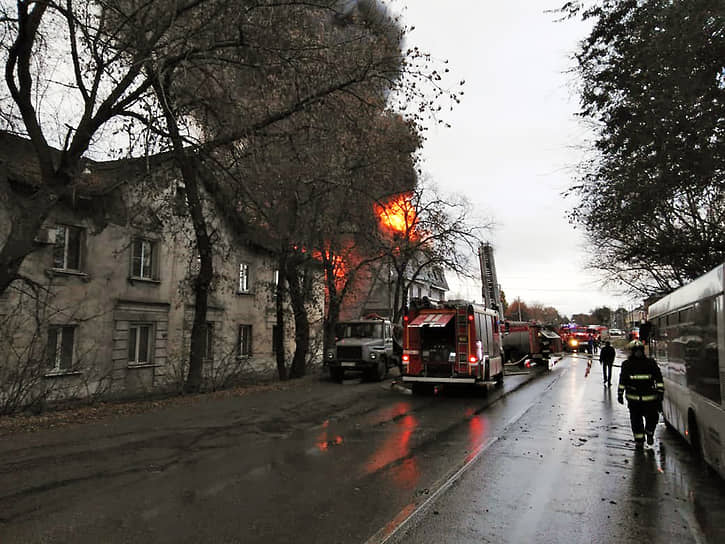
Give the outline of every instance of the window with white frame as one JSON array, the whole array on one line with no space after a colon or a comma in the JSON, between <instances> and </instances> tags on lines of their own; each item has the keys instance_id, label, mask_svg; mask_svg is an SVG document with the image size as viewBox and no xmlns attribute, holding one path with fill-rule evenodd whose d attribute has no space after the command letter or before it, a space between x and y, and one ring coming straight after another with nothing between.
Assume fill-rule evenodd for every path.
<instances>
[{"instance_id":1,"label":"window with white frame","mask_svg":"<svg viewBox=\"0 0 725 544\"><path fill-rule=\"evenodd\" d=\"M55 242L53 248L53 268L63 270L80 271L81 267L81 246L83 235L83 228L67 225L56 225L56 231Z\"/></svg>"},{"instance_id":2,"label":"window with white frame","mask_svg":"<svg viewBox=\"0 0 725 544\"><path fill-rule=\"evenodd\" d=\"M128 360L129 364L149 364L153 362L152 357L153 329L153 325L148 323L131 323L129 327L128 348Z\"/></svg>"},{"instance_id":3,"label":"window with white frame","mask_svg":"<svg viewBox=\"0 0 725 544\"><path fill-rule=\"evenodd\" d=\"M63 325L65 326L49 326L47 351L48 355L48 364L51 370L60 372L73 370L76 326Z\"/></svg>"},{"instance_id":4,"label":"window with white frame","mask_svg":"<svg viewBox=\"0 0 725 544\"><path fill-rule=\"evenodd\" d=\"M239 276L238 293L248 293L250 284L249 279L249 264L245 263L240 263L239 268Z\"/></svg>"},{"instance_id":5,"label":"window with white frame","mask_svg":"<svg viewBox=\"0 0 725 544\"><path fill-rule=\"evenodd\" d=\"M239 326L238 354L239 357L248 357L252 355L252 326L243 324Z\"/></svg>"},{"instance_id":6,"label":"window with white frame","mask_svg":"<svg viewBox=\"0 0 725 544\"><path fill-rule=\"evenodd\" d=\"M141 238L134 238L132 242L131 276L135 278L146 279L155 279L155 274L157 255L157 244L152 240Z\"/></svg>"}]
</instances>

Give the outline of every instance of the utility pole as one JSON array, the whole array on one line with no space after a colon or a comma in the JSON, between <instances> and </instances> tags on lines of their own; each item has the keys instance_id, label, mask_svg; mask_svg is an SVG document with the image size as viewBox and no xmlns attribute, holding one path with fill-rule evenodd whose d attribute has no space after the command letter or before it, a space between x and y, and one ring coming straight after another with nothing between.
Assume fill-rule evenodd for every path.
<instances>
[{"instance_id":1,"label":"utility pole","mask_svg":"<svg viewBox=\"0 0 725 544\"><path fill-rule=\"evenodd\" d=\"M517 297L518 319L520 321L522 321L521 306L521 304L520 297Z\"/></svg>"}]
</instances>

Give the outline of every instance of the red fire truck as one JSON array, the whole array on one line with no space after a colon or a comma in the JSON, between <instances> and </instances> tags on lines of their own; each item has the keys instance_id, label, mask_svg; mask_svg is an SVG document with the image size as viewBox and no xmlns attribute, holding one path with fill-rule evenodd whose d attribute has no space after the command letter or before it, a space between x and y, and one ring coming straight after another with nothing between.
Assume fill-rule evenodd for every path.
<instances>
[{"instance_id":1,"label":"red fire truck","mask_svg":"<svg viewBox=\"0 0 725 544\"><path fill-rule=\"evenodd\" d=\"M435 305L430 303L420 306L413 301L403 320L403 381L412 384L414 394L430 393L436 384L454 384L503 383L503 360L498 312L464 301L451 301Z\"/></svg>"},{"instance_id":2,"label":"red fire truck","mask_svg":"<svg viewBox=\"0 0 725 544\"><path fill-rule=\"evenodd\" d=\"M584 326L579 326L575 324L570 324L561 326L559 333L564 343L564 350L575 352L587 352L588 348L588 341L590 336L595 337L596 331L590 329Z\"/></svg>"}]
</instances>

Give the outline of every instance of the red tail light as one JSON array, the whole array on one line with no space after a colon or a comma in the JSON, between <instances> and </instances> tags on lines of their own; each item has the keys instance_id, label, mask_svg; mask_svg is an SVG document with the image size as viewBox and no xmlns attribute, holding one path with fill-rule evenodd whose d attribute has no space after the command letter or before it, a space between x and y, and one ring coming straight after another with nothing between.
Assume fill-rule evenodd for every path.
<instances>
[{"instance_id":1,"label":"red tail light","mask_svg":"<svg viewBox=\"0 0 725 544\"><path fill-rule=\"evenodd\" d=\"M475 356L471 356L469 359L470 363L475 363L477 362L477 358Z\"/></svg>"},{"instance_id":2,"label":"red tail light","mask_svg":"<svg viewBox=\"0 0 725 544\"><path fill-rule=\"evenodd\" d=\"M410 358L408 354L404 354L402 357L402 360L404 363L408 363L410 359Z\"/></svg>"}]
</instances>

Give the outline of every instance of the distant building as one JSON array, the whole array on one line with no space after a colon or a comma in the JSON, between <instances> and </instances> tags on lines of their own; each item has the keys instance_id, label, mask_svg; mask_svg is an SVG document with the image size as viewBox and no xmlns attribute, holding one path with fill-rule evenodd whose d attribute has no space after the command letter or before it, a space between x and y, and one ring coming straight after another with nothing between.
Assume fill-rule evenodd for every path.
<instances>
[{"instance_id":1,"label":"distant building","mask_svg":"<svg viewBox=\"0 0 725 544\"><path fill-rule=\"evenodd\" d=\"M355 296L350 298L344 309L343 318L348 319L372 313L387 317L392 317L394 313L394 294L396 279L394 270L385 263L373 267L370 273L365 279L361 279ZM429 266L421 270L415 279L408 277L406 283L408 287L407 299L427 297L434 302L444 301L449 288L443 269L438 266Z\"/></svg>"}]
</instances>

